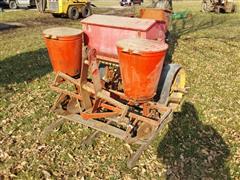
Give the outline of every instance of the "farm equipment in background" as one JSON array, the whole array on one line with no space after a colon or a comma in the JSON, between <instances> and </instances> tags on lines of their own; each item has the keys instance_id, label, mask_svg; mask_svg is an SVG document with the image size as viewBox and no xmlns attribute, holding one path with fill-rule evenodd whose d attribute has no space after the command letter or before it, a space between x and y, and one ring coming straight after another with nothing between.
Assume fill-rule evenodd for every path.
<instances>
[{"instance_id":1,"label":"farm equipment in background","mask_svg":"<svg viewBox=\"0 0 240 180\"><path fill-rule=\"evenodd\" d=\"M184 11L175 12L171 15L171 19L174 20L178 20L190 18L192 17L192 13L190 11L186 10Z\"/></svg>"},{"instance_id":2,"label":"farm equipment in background","mask_svg":"<svg viewBox=\"0 0 240 180\"><path fill-rule=\"evenodd\" d=\"M4 4L8 5L10 9L16 9L20 7L23 8L32 7L36 5L35 2L35 0L3 0L3 4Z\"/></svg>"},{"instance_id":3,"label":"farm equipment in background","mask_svg":"<svg viewBox=\"0 0 240 180\"><path fill-rule=\"evenodd\" d=\"M142 18L134 18L104 15L93 15L81 21L84 30L68 28L54 28L43 31L43 34L55 75L55 78L50 88L59 94L52 108L61 118L44 129L42 136L43 137L65 121L71 121L79 123L93 129L90 135L83 140L82 145L89 145L96 136L101 132L106 133L123 140L129 144L136 144L140 145L136 152L132 154L127 164L130 169L135 165L141 154L150 144L159 133L172 118L172 114L180 107L183 97L186 92L185 85L185 71L180 65L174 64L169 64L164 61L168 46L165 42L165 34L167 30L168 20L169 15L164 10L155 11L155 17L150 17L147 9L143 9L141 14Z\"/></svg>"},{"instance_id":4,"label":"farm equipment in background","mask_svg":"<svg viewBox=\"0 0 240 180\"><path fill-rule=\"evenodd\" d=\"M223 13L227 12L228 13L232 13L236 12L237 8L237 4L236 4L235 0L204 0L202 1L201 10L203 12L210 12Z\"/></svg>"},{"instance_id":5,"label":"farm equipment in background","mask_svg":"<svg viewBox=\"0 0 240 180\"><path fill-rule=\"evenodd\" d=\"M46 12L50 13L55 17L67 16L68 17L75 20L81 17L85 18L91 15L92 13L92 11L91 6L95 6L92 4L87 0L37 0L37 7L40 12Z\"/></svg>"},{"instance_id":6,"label":"farm equipment in background","mask_svg":"<svg viewBox=\"0 0 240 180\"><path fill-rule=\"evenodd\" d=\"M153 8L157 8L165 10L172 10L173 9L172 6L172 0L152 0L152 6Z\"/></svg>"},{"instance_id":7,"label":"farm equipment in background","mask_svg":"<svg viewBox=\"0 0 240 180\"><path fill-rule=\"evenodd\" d=\"M120 6L129 6L137 4L141 5L142 2L143 4L143 0L120 0Z\"/></svg>"}]
</instances>

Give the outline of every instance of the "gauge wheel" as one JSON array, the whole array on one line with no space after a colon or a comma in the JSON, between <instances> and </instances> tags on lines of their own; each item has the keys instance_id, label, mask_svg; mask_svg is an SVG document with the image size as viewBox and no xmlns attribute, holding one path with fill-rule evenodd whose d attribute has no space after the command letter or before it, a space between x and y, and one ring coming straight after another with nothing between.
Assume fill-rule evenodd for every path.
<instances>
[{"instance_id":1,"label":"gauge wheel","mask_svg":"<svg viewBox=\"0 0 240 180\"><path fill-rule=\"evenodd\" d=\"M85 18L91 15L92 14L92 10L90 6L88 5L84 6L81 8L82 17Z\"/></svg>"},{"instance_id":2,"label":"gauge wheel","mask_svg":"<svg viewBox=\"0 0 240 180\"><path fill-rule=\"evenodd\" d=\"M176 73L173 81L171 87L170 93L168 99L168 106L172 108L174 111L178 111L181 106L182 101L184 94L185 93L178 90L181 90L186 91L185 85L186 81L186 73L184 69L182 68L180 68Z\"/></svg>"},{"instance_id":3,"label":"gauge wheel","mask_svg":"<svg viewBox=\"0 0 240 180\"><path fill-rule=\"evenodd\" d=\"M160 81L158 85L158 88L156 96L154 98L155 102L157 102L160 104L162 104L172 108L175 111L179 110L179 108L177 108L181 106L182 99L184 95L185 88L186 78L185 71L180 65L176 64L169 64L164 66L160 77Z\"/></svg>"},{"instance_id":4,"label":"gauge wheel","mask_svg":"<svg viewBox=\"0 0 240 180\"><path fill-rule=\"evenodd\" d=\"M73 6L71 6L70 8L69 6L68 13L68 17L71 19L75 20L79 18L80 14L77 7Z\"/></svg>"},{"instance_id":5,"label":"gauge wheel","mask_svg":"<svg viewBox=\"0 0 240 180\"><path fill-rule=\"evenodd\" d=\"M17 5L16 1L10 1L9 4L9 8L12 9L17 9Z\"/></svg>"}]
</instances>

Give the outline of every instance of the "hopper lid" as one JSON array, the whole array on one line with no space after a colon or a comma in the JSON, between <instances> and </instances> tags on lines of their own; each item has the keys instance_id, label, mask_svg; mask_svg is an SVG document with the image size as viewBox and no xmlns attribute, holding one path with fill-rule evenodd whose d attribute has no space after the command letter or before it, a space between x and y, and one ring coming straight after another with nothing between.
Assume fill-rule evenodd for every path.
<instances>
[{"instance_id":1,"label":"hopper lid","mask_svg":"<svg viewBox=\"0 0 240 180\"><path fill-rule=\"evenodd\" d=\"M65 27L54 27L56 28L52 28L44 30L43 33L45 36L54 37L66 37L77 36L81 35L82 31L80 29Z\"/></svg>"},{"instance_id":2,"label":"hopper lid","mask_svg":"<svg viewBox=\"0 0 240 180\"><path fill-rule=\"evenodd\" d=\"M132 38L128 39L124 39L120 40L116 43L117 47L119 47L123 49L123 51L127 52L131 52L136 54L141 53L154 53L163 51L167 50L168 46L166 43L154 40L145 39L139 38Z\"/></svg>"},{"instance_id":3,"label":"hopper lid","mask_svg":"<svg viewBox=\"0 0 240 180\"><path fill-rule=\"evenodd\" d=\"M101 26L108 27L124 29L137 30L142 31L146 31L152 27L156 22L155 20L151 19L132 18L126 17L117 16L107 15L98 15L94 14L94 15L88 17L81 21L81 23L85 24Z\"/></svg>"}]
</instances>

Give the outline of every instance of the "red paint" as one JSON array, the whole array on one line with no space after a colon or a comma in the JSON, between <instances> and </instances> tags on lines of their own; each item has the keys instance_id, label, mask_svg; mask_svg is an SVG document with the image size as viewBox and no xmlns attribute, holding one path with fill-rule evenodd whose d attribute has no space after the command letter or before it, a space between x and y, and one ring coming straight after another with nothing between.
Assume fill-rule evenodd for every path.
<instances>
[{"instance_id":1,"label":"red paint","mask_svg":"<svg viewBox=\"0 0 240 180\"><path fill-rule=\"evenodd\" d=\"M157 40L161 40L161 41L165 39L165 35L159 24L157 24L155 20L147 19L134 18L114 16L102 15L93 15L81 21L84 33L86 34L85 39L89 47L97 50L98 57L103 56L100 58L109 61L118 62L118 58L117 54L116 43L119 40L129 38L136 38L138 37L148 39Z\"/></svg>"}]
</instances>

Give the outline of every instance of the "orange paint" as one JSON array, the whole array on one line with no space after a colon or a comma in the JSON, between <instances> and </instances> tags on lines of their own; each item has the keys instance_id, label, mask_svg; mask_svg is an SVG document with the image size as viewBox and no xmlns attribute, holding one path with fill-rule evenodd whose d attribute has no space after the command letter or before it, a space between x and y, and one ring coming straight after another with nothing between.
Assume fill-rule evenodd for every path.
<instances>
[{"instance_id":1,"label":"orange paint","mask_svg":"<svg viewBox=\"0 0 240 180\"><path fill-rule=\"evenodd\" d=\"M121 40L117 42L117 46L120 66L121 74L123 83L124 93L128 98L137 101L143 101L151 99L155 95L160 77L164 60L165 55L168 47L166 43L160 43L157 41L148 40L144 39L124 39L126 40Z\"/></svg>"},{"instance_id":2,"label":"orange paint","mask_svg":"<svg viewBox=\"0 0 240 180\"><path fill-rule=\"evenodd\" d=\"M48 29L43 32L44 38L48 51L48 52L50 59L54 72L59 72L59 71L67 74L71 76L75 76L79 74L81 69L82 53L82 31L77 29L70 28L66 28L62 27L64 28L56 28Z\"/></svg>"},{"instance_id":3,"label":"orange paint","mask_svg":"<svg viewBox=\"0 0 240 180\"><path fill-rule=\"evenodd\" d=\"M165 33L167 30L167 28L169 24L169 21L171 12L169 11L156 8L142 8L144 9L140 9L140 17L144 19L153 19L160 23L165 23Z\"/></svg>"}]
</instances>

